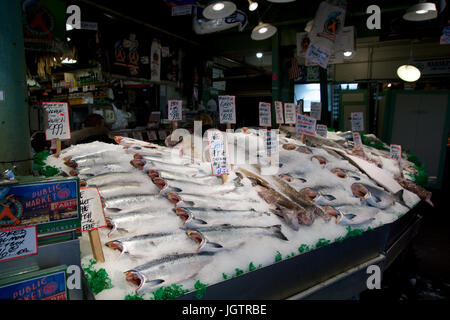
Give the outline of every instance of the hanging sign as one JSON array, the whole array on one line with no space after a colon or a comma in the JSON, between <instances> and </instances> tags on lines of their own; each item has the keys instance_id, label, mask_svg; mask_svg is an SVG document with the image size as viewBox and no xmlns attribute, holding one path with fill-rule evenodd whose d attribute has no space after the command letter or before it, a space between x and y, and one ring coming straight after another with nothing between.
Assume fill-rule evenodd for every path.
<instances>
[{"instance_id":1,"label":"hanging sign","mask_svg":"<svg viewBox=\"0 0 450 320\"><path fill-rule=\"evenodd\" d=\"M327 138L327 126L325 125L317 124L316 129L316 133L320 136L325 137L323 138Z\"/></svg>"},{"instance_id":2,"label":"hanging sign","mask_svg":"<svg viewBox=\"0 0 450 320\"><path fill-rule=\"evenodd\" d=\"M227 137L226 133L218 130L208 130L207 133L208 142L210 154L212 174L216 176L221 175L230 174L231 170L231 166L229 161L228 152L228 144Z\"/></svg>"},{"instance_id":3,"label":"hanging sign","mask_svg":"<svg viewBox=\"0 0 450 320\"><path fill-rule=\"evenodd\" d=\"M219 101L219 112L220 124L224 124L228 123L232 124L236 124L236 113L235 96L232 96L220 95L218 99Z\"/></svg>"},{"instance_id":4,"label":"hanging sign","mask_svg":"<svg viewBox=\"0 0 450 320\"><path fill-rule=\"evenodd\" d=\"M316 119L317 120L321 120L321 103L319 102L311 102L311 107L310 116Z\"/></svg>"},{"instance_id":5,"label":"hanging sign","mask_svg":"<svg viewBox=\"0 0 450 320\"><path fill-rule=\"evenodd\" d=\"M307 32L296 33L297 54L298 57L301 58L305 57L305 55L310 43L310 40Z\"/></svg>"},{"instance_id":6,"label":"hanging sign","mask_svg":"<svg viewBox=\"0 0 450 320\"><path fill-rule=\"evenodd\" d=\"M363 146L361 137L359 132L352 132L353 141L354 143L354 147L357 148L362 149Z\"/></svg>"},{"instance_id":7,"label":"hanging sign","mask_svg":"<svg viewBox=\"0 0 450 320\"><path fill-rule=\"evenodd\" d=\"M37 238L37 227L35 226L21 227L4 229L0 229L0 262L24 257L26 256L35 255L38 253Z\"/></svg>"},{"instance_id":8,"label":"hanging sign","mask_svg":"<svg viewBox=\"0 0 450 320\"><path fill-rule=\"evenodd\" d=\"M92 230L104 227L106 227L106 222L104 212L100 195L98 189L95 187L88 187L84 188L80 188L81 230L83 232Z\"/></svg>"},{"instance_id":9,"label":"hanging sign","mask_svg":"<svg viewBox=\"0 0 450 320\"><path fill-rule=\"evenodd\" d=\"M278 139L277 130L264 130L263 138L264 140L264 144L266 152L266 155L269 156L276 154L279 152L278 145Z\"/></svg>"},{"instance_id":10,"label":"hanging sign","mask_svg":"<svg viewBox=\"0 0 450 320\"><path fill-rule=\"evenodd\" d=\"M259 105L259 125L262 127L270 127L271 125L272 116L271 113L271 105L270 103L260 102Z\"/></svg>"},{"instance_id":11,"label":"hanging sign","mask_svg":"<svg viewBox=\"0 0 450 320\"><path fill-rule=\"evenodd\" d=\"M307 116L299 114L297 114L296 131L297 133L311 136L315 136L316 130L316 124L317 120L314 118Z\"/></svg>"},{"instance_id":12,"label":"hanging sign","mask_svg":"<svg viewBox=\"0 0 450 320\"><path fill-rule=\"evenodd\" d=\"M47 122L47 128L45 132L46 138L47 141L52 140L67 140L71 139L70 125L69 119L68 104L64 102L44 102L43 105L44 110L48 113Z\"/></svg>"},{"instance_id":13,"label":"hanging sign","mask_svg":"<svg viewBox=\"0 0 450 320\"><path fill-rule=\"evenodd\" d=\"M280 101L275 101L275 107L276 123L278 124L282 124L284 123L283 110L283 103Z\"/></svg>"},{"instance_id":14,"label":"hanging sign","mask_svg":"<svg viewBox=\"0 0 450 320\"><path fill-rule=\"evenodd\" d=\"M211 20L207 19L202 15L203 7L197 5L194 10L193 29L196 34L206 34L226 30L238 26L238 31L243 31L248 22L247 16L244 11L238 10L234 11L233 13L225 18L220 18Z\"/></svg>"},{"instance_id":15,"label":"hanging sign","mask_svg":"<svg viewBox=\"0 0 450 320\"><path fill-rule=\"evenodd\" d=\"M352 112L351 115L351 121L352 131L357 132L365 131L364 130L364 117L363 112Z\"/></svg>"},{"instance_id":16,"label":"hanging sign","mask_svg":"<svg viewBox=\"0 0 450 320\"><path fill-rule=\"evenodd\" d=\"M284 105L285 123L288 124L295 124L296 122L297 109L297 105L293 103L285 103Z\"/></svg>"},{"instance_id":17,"label":"hanging sign","mask_svg":"<svg viewBox=\"0 0 450 320\"><path fill-rule=\"evenodd\" d=\"M169 100L168 103L168 120L171 121L181 121L182 119L182 101L180 100Z\"/></svg>"},{"instance_id":18,"label":"hanging sign","mask_svg":"<svg viewBox=\"0 0 450 320\"><path fill-rule=\"evenodd\" d=\"M306 59L313 63L314 64L318 65L325 69L327 68L330 59L332 54L324 49L311 43L306 53Z\"/></svg>"},{"instance_id":19,"label":"hanging sign","mask_svg":"<svg viewBox=\"0 0 450 320\"><path fill-rule=\"evenodd\" d=\"M400 145L391 144L390 147L390 158L399 161L397 160L401 160L401 157L402 149Z\"/></svg>"}]
</instances>

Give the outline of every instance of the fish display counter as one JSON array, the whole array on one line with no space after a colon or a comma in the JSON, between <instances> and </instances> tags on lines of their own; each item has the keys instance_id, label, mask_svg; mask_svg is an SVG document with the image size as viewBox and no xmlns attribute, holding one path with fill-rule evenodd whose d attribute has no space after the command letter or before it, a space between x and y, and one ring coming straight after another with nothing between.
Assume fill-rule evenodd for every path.
<instances>
[{"instance_id":1,"label":"fish display counter","mask_svg":"<svg viewBox=\"0 0 450 320\"><path fill-rule=\"evenodd\" d=\"M104 263L94 261L88 237L83 235L81 242L82 263L95 299L270 299L324 297L323 292L333 293L337 297L350 297L365 289L368 266L378 266L383 270L405 245L419 226L421 206L430 201L432 195L414 182L414 167L405 153L399 161L389 158L388 145L382 150L367 146L356 148L346 133L329 133L327 138L296 135L295 128L283 127L278 137L277 152L268 155L264 131L246 128L227 135L227 145L232 169L226 179L212 175L208 141L195 145L196 137L184 138L176 146L166 147L125 137L116 137L117 144L93 143L72 146L47 159L46 163L79 178L82 185L99 188L108 227L99 229L105 259ZM91 280L101 273L101 281Z\"/></svg>"}]
</instances>

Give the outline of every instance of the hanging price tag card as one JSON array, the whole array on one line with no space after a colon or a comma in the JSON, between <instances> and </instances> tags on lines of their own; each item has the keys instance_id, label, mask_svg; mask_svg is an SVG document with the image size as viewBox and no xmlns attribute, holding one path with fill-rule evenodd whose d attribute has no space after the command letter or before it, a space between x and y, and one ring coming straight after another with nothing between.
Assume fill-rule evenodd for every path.
<instances>
[{"instance_id":1,"label":"hanging price tag card","mask_svg":"<svg viewBox=\"0 0 450 320\"><path fill-rule=\"evenodd\" d=\"M69 117L68 104L63 102L44 102L43 105L44 110L47 112L47 128L45 132L47 141L52 140L67 140L71 139L71 135Z\"/></svg>"},{"instance_id":2,"label":"hanging price tag card","mask_svg":"<svg viewBox=\"0 0 450 320\"><path fill-rule=\"evenodd\" d=\"M230 174L231 170L231 166L229 161L228 150L228 145L226 133L218 130L208 130L207 133L210 154L212 174L216 176L221 175Z\"/></svg>"},{"instance_id":3,"label":"hanging price tag card","mask_svg":"<svg viewBox=\"0 0 450 320\"><path fill-rule=\"evenodd\" d=\"M168 103L168 120L171 121L182 121L182 101L180 100L169 100Z\"/></svg>"},{"instance_id":4,"label":"hanging price tag card","mask_svg":"<svg viewBox=\"0 0 450 320\"><path fill-rule=\"evenodd\" d=\"M219 99L219 108L220 124L236 124L236 113L235 96L232 96L220 95L218 99Z\"/></svg>"}]
</instances>

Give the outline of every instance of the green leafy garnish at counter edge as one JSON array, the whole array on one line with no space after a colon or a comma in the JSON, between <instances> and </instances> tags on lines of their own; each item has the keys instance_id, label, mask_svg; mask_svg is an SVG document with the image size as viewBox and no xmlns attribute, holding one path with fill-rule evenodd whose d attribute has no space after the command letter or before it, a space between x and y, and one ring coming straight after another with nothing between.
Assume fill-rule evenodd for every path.
<instances>
[{"instance_id":1,"label":"green leafy garnish at counter edge","mask_svg":"<svg viewBox=\"0 0 450 320\"><path fill-rule=\"evenodd\" d=\"M83 268L85 275L92 292L96 295L102 291L106 289L112 288L111 280L109 276L104 268L97 270L93 267L97 262L90 258L88 266Z\"/></svg>"},{"instance_id":2,"label":"green leafy garnish at counter edge","mask_svg":"<svg viewBox=\"0 0 450 320\"><path fill-rule=\"evenodd\" d=\"M208 284L204 284L199 281L201 280L197 280L194 286L195 290L196 288L197 290L195 294L195 295L197 299L202 299L207 288Z\"/></svg>"},{"instance_id":3,"label":"green leafy garnish at counter edge","mask_svg":"<svg viewBox=\"0 0 450 320\"><path fill-rule=\"evenodd\" d=\"M33 155L33 169L39 173L40 174L45 176L46 177L51 177L57 175L61 172L60 170L54 167L45 164L45 160L50 156L50 152L47 150L45 150L40 152Z\"/></svg>"},{"instance_id":4,"label":"green leafy garnish at counter edge","mask_svg":"<svg viewBox=\"0 0 450 320\"><path fill-rule=\"evenodd\" d=\"M160 287L160 288L152 292L153 296L154 297L149 299L152 300L170 300L174 299L179 296L183 295L188 292L190 290L182 289L182 285L171 284L173 285L165 287Z\"/></svg>"},{"instance_id":5,"label":"green leafy garnish at counter edge","mask_svg":"<svg viewBox=\"0 0 450 320\"><path fill-rule=\"evenodd\" d=\"M135 295L131 294L129 294L125 296L124 300L144 300L143 296L145 295L143 294L133 294Z\"/></svg>"}]
</instances>

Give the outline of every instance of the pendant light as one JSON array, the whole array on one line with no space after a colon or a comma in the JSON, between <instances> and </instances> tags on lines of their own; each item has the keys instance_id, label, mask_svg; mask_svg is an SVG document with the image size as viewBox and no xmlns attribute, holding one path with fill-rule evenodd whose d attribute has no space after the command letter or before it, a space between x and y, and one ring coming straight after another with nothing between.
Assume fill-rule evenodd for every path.
<instances>
[{"instance_id":1,"label":"pendant light","mask_svg":"<svg viewBox=\"0 0 450 320\"><path fill-rule=\"evenodd\" d=\"M212 1L211 1L203 11L203 16L206 18L211 20L220 19L227 17L236 11L236 6L233 2L229 1L225 1L216 0Z\"/></svg>"},{"instance_id":2,"label":"pendant light","mask_svg":"<svg viewBox=\"0 0 450 320\"><path fill-rule=\"evenodd\" d=\"M410 56L410 60L409 64L401 65L397 70L397 74L399 78L407 82L414 82L418 80L421 76L421 72L420 71L417 67L412 64L412 45L411 43Z\"/></svg>"},{"instance_id":3,"label":"pendant light","mask_svg":"<svg viewBox=\"0 0 450 320\"><path fill-rule=\"evenodd\" d=\"M260 22L252 31L251 38L254 40L263 40L267 39L271 37L277 32L277 28L271 24Z\"/></svg>"},{"instance_id":4,"label":"pendant light","mask_svg":"<svg viewBox=\"0 0 450 320\"><path fill-rule=\"evenodd\" d=\"M410 21L424 21L433 19L437 18L437 11L435 3L429 2L422 2L408 8L406 12L403 16L403 19Z\"/></svg>"},{"instance_id":5,"label":"pendant light","mask_svg":"<svg viewBox=\"0 0 450 320\"><path fill-rule=\"evenodd\" d=\"M258 2L250 0L248 0L249 4L249 11L253 11L257 9L258 7Z\"/></svg>"}]
</instances>

